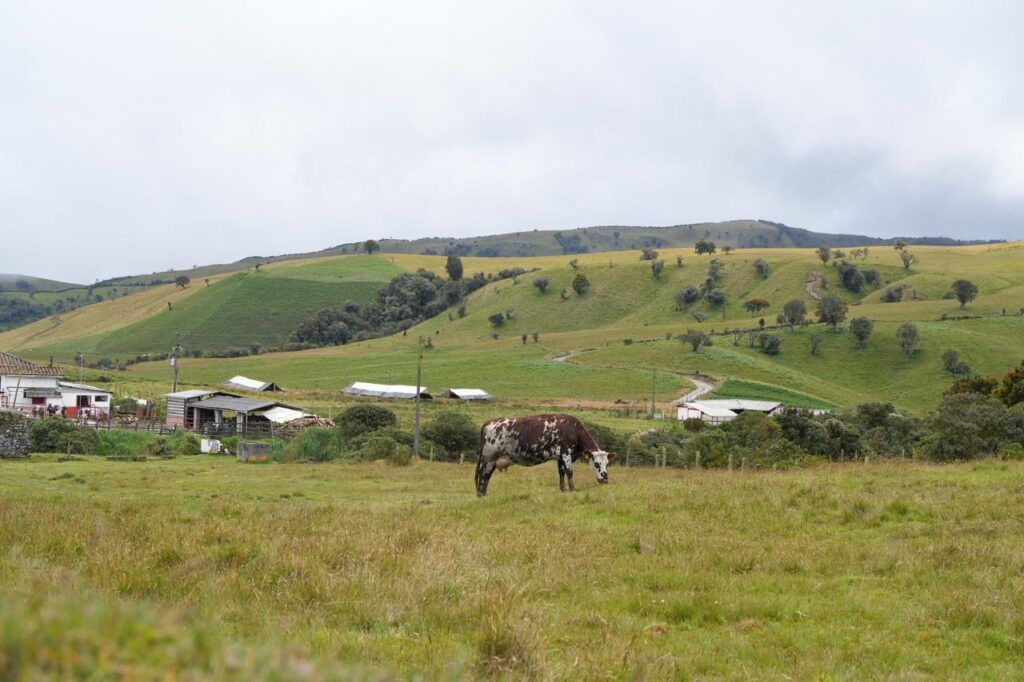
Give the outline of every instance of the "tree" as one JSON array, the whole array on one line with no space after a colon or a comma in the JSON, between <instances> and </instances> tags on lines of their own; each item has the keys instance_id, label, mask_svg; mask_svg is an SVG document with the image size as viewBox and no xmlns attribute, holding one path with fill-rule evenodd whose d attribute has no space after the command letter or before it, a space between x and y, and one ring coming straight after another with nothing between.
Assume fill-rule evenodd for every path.
<instances>
[{"instance_id":1,"label":"tree","mask_svg":"<svg viewBox=\"0 0 1024 682\"><path fill-rule=\"evenodd\" d=\"M572 289L580 296L586 294L590 287L590 282L584 274L580 273L573 278L571 285Z\"/></svg>"},{"instance_id":2,"label":"tree","mask_svg":"<svg viewBox=\"0 0 1024 682\"><path fill-rule=\"evenodd\" d=\"M640 261L652 261L656 259L658 255L657 251L651 248L643 248L640 257Z\"/></svg>"},{"instance_id":3,"label":"tree","mask_svg":"<svg viewBox=\"0 0 1024 682\"><path fill-rule=\"evenodd\" d=\"M760 297L756 297L748 300L743 304L745 309L752 314L756 314L765 309L771 306L768 300Z\"/></svg>"},{"instance_id":4,"label":"tree","mask_svg":"<svg viewBox=\"0 0 1024 682\"><path fill-rule=\"evenodd\" d=\"M534 343L538 343L539 341L540 336L539 332L533 332L532 335L532 339Z\"/></svg>"},{"instance_id":5,"label":"tree","mask_svg":"<svg viewBox=\"0 0 1024 682\"><path fill-rule=\"evenodd\" d=\"M837 296L833 294L828 294L821 299L818 304L818 321L824 323L830 324L835 332L838 324L845 320L847 311L847 305Z\"/></svg>"},{"instance_id":6,"label":"tree","mask_svg":"<svg viewBox=\"0 0 1024 682\"><path fill-rule=\"evenodd\" d=\"M380 250L380 245L377 241L372 239L369 239L364 242L364 249L367 253L371 255L375 252Z\"/></svg>"},{"instance_id":7,"label":"tree","mask_svg":"<svg viewBox=\"0 0 1024 682\"><path fill-rule=\"evenodd\" d=\"M724 274L724 269L725 267L723 262L717 259L713 259L709 264L708 275L708 279L713 282L718 282Z\"/></svg>"},{"instance_id":8,"label":"tree","mask_svg":"<svg viewBox=\"0 0 1024 682\"><path fill-rule=\"evenodd\" d=\"M795 299L786 303L783 307L782 315L785 321L791 328L796 325L801 324L805 321L807 310L806 303L800 299Z\"/></svg>"},{"instance_id":9,"label":"tree","mask_svg":"<svg viewBox=\"0 0 1024 682\"><path fill-rule=\"evenodd\" d=\"M693 329L688 329L685 333L678 338L682 343L690 345L693 352L698 352L701 346L708 346L713 345L710 338L704 331Z\"/></svg>"},{"instance_id":10,"label":"tree","mask_svg":"<svg viewBox=\"0 0 1024 682\"><path fill-rule=\"evenodd\" d=\"M977 393L988 396L992 395L1000 384L999 379L992 375L986 375L982 376L974 376L960 379L956 381L945 391L944 395L950 395L962 393Z\"/></svg>"},{"instance_id":11,"label":"tree","mask_svg":"<svg viewBox=\"0 0 1024 682\"><path fill-rule=\"evenodd\" d=\"M733 251L733 247L729 245L725 245L727 246L723 246L722 250L725 255L731 255L732 251Z\"/></svg>"},{"instance_id":12,"label":"tree","mask_svg":"<svg viewBox=\"0 0 1024 682\"><path fill-rule=\"evenodd\" d=\"M773 356L779 354L783 339L781 335L776 333L771 333L763 332L757 337L761 352L768 355Z\"/></svg>"},{"instance_id":13,"label":"tree","mask_svg":"<svg viewBox=\"0 0 1024 682\"><path fill-rule=\"evenodd\" d=\"M809 336L809 347L811 355L816 355L819 353L822 340L821 336L816 333L811 333Z\"/></svg>"},{"instance_id":14,"label":"tree","mask_svg":"<svg viewBox=\"0 0 1024 682\"><path fill-rule=\"evenodd\" d=\"M714 254L716 251L716 246L714 242L706 239L699 239L695 245L695 253L699 255L704 254Z\"/></svg>"},{"instance_id":15,"label":"tree","mask_svg":"<svg viewBox=\"0 0 1024 682\"><path fill-rule=\"evenodd\" d=\"M709 305L717 307L723 305L726 301L726 294L721 288L713 288L705 294L704 299Z\"/></svg>"},{"instance_id":16,"label":"tree","mask_svg":"<svg viewBox=\"0 0 1024 682\"><path fill-rule=\"evenodd\" d=\"M462 279L464 272L463 264L460 257L458 255L452 254L447 257L446 264L446 270L451 281L459 281Z\"/></svg>"},{"instance_id":17,"label":"tree","mask_svg":"<svg viewBox=\"0 0 1024 682\"><path fill-rule=\"evenodd\" d=\"M1012 406L1024 401L1024 361L1005 374L1000 383L991 394L1007 406Z\"/></svg>"},{"instance_id":18,"label":"tree","mask_svg":"<svg viewBox=\"0 0 1024 682\"><path fill-rule=\"evenodd\" d=\"M211 282L209 278L207 278L204 280L205 286L209 287Z\"/></svg>"},{"instance_id":19,"label":"tree","mask_svg":"<svg viewBox=\"0 0 1024 682\"><path fill-rule=\"evenodd\" d=\"M569 261L569 266L570 264L571 269L575 271L579 269L579 260L574 258Z\"/></svg>"},{"instance_id":20,"label":"tree","mask_svg":"<svg viewBox=\"0 0 1024 682\"><path fill-rule=\"evenodd\" d=\"M467 414L455 411L443 411L426 424L423 431L423 435L432 442L444 448L451 455L457 455L470 452L479 445L479 429Z\"/></svg>"},{"instance_id":21,"label":"tree","mask_svg":"<svg viewBox=\"0 0 1024 682\"><path fill-rule=\"evenodd\" d=\"M850 329L851 333L856 339L858 349L863 350L866 346L867 341L873 331L874 322L870 319L864 316L853 318L850 323Z\"/></svg>"},{"instance_id":22,"label":"tree","mask_svg":"<svg viewBox=\"0 0 1024 682\"><path fill-rule=\"evenodd\" d=\"M346 438L352 438L361 434L396 425L398 420L392 411L382 406L366 404L353 406L347 409L338 416L334 421L342 435Z\"/></svg>"},{"instance_id":23,"label":"tree","mask_svg":"<svg viewBox=\"0 0 1024 682\"><path fill-rule=\"evenodd\" d=\"M1005 406L993 398L977 393L958 393L945 396L932 414L928 424L930 433L924 445L925 451L930 458L943 461L975 458L993 454L1000 449L1006 434L1007 412Z\"/></svg>"},{"instance_id":24,"label":"tree","mask_svg":"<svg viewBox=\"0 0 1024 682\"><path fill-rule=\"evenodd\" d=\"M657 279L663 271L665 266L665 261L660 259L651 261L652 276Z\"/></svg>"},{"instance_id":25,"label":"tree","mask_svg":"<svg viewBox=\"0 0 1024 682\"><path fill-rule=\"evenodd\" d=\"M904 269L909 270L910 266L916 262L917 260L915 256L911 254L907 249L901 249L900 252L900 258L902 262Z\"/></svg>"},{"instance_id":26,"label":"tree","mask_svg":"<svg viewBox=\"0 0 1024 682\"><path fill-rule=\"evenodd\" d=\"M488 317L489 322L495 327L499 327L503 325L506 318L504 313L499 312L493 314Z\"/></svg>"},{"instance_id":27,"label":"tree","mask_svg":"<svg viewBox=\"0 0 1024 682\"><path fill-rule=\"evenodd\" d=\"M901 251L906 248L906 244L904 240L900 239L896 239L894 243L894 250Z\"/></svg>"},{"instance_id":28,"label":"tree","mask_svg":"<svg viewBox=\"0 0 1024 682\"><path fill-rule=\"evenodd\" d=\"M840 280L843 287L852 292L857 293L861 292L865 284L865 276L856 265L848 261L845 260L834 263L834 264L840 276Z\"/></svg>"},{"instance_id":29,"label":"tree","mask_svg":"<svg viewBox=\"0 0 1024 682\"><path fill-rule=\"evenodd\" d=\"M689 286L678 291L675 297L675 299L677 310L682 310L689 304L696 302L700 297L700 292L695 286Z\"/></svg>"},{"instance_id":30,"label":"tree","mask_svg":"<svg viewBox=\"0 0 1024 682\"><path fill-rule=\"evenodd\" d=\"M951 290L953 294L959 302L961 310L970 302L976 299L978 293L978 289L976 285L969 281L964 279L958 279L952 285Z\"/></svg>"},{"instance_id":31,"label":"tree","mask_svg":"<svg viewBox=\"0 0 1024 682\"><path fill-rule=\"evenodd\" d=\"M677 268L683 268L684 264L683 258L681 255L677 255L676 258L676 262Z\"/></svg>"},{"instance_id":32,"label":"tree","mask_svg":"<svg viewBox=\"0 0 1024 682\"><path fill-rule=\"evenodd\" d=\"M753 266L758 275L763 278L767 278L769 271L769 266L766 260L762 258L758 258L753 262Z\"/></svg>"},{"instance_id":33,"label":"tree","mask_svg":"<svg viewBox=\"0 0 1024 682\"><path fill-rule=\"evenodd\" d=\"M184 275L180 275L176 277L174 282L176 287L184 289L188 286L190 282L190 278Z\"/></svg>"},{"instance_id":34,"label":"tree","mask_svg":"<svg viewBox=\"0 0 1024 682\"><path fill-rule=\"evenodd\" d=\"M917 327L911 322L905 322L898 328L897 337L899 345L905 355L909 357L913 355L917 347L919 339L919 335Z\"/></svg>"},{"instance_id":35,"label":"tree","mask_svg":"<svg viewBox=\"0 0 1024 682\"><path fill-rule=\"evenodd\" d=\"M549 278L545 277L536 277L533 281L533 286L535 286L541 294L545 293L549 285Z\"/></svg>"},{"instance_id":36,"label":"tree","mask_svg":"<svg viewBox=\"0 0 1024 682\"><path fill-rule=\"evenodd\" d=\"M948 349L942 356L943 365L946 371L952 374L965 375L971 372L970 366L965 362L960 359L959 352L954 349Z\"/></svg>"},{"instance_id":37,"label":"tree","mask_svg":"<svg viewBox=\"0 0 1024 682\"><path fill-rule=\"evenodd\" d=\"M824 265L828 262L831 257L831 250L826 246L820 246L817 250L817 255Z\"/></svg>"}]
</instances>

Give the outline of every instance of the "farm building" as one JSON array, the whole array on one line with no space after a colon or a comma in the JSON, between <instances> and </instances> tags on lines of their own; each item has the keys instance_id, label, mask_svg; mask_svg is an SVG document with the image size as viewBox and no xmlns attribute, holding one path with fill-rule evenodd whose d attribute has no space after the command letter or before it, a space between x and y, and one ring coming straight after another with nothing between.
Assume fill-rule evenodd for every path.
<instances>
[{"instance_id":1,"label":"farm building","mask_svg":"<svg viewBox=\"0 0 1024 682\"><path fill-rule=\"evenodd\" d=\"M340 391L344 394L391 399L412 399L416 397L417 390L416 386L398 385L387 385L363 382L355 382ZM424 399L433 399L426 387L420 387L419 398Z\"/></svg>"},{"instance_id":2,"label":"farm building","mask_svg":"<svg viewBox=\"0 0 1024 682\"><path fill-rule=\"evenodd\" d=\"M735 419L738 415L748 411L755 411L770 415L779 412L784 408L780 402L740 399L723 399L721 400L711 400L684 402L678 405L677 416L678 420L699 419L713 425L720 424Z\"/></svg>"},{"instance_id":3,"label":"farm building","mask_svg":"<svg viewBox=\"0 0 1024 682\"><path fill-rule=\"evenodd\" d=\"M196 403L204 399L215 396L240 397L233 394L210 389L198 389L194 390L188 390L165 394L166 402L166 426L170 428L183 428L189 430L194 428L194 415L191 411L191 407Z\"/></svg>"},{"instance_id":4,"label":"farm building","mask_svg":"<svg viewBox=\"0 0 1024 682\"><path fill-rule=\"evenodd\" d=\"M188 409L193 430L203 432L243 431L249 426L276 423L286 423L307 415L293 406L275 401L256 400L234 396L216 395L190 403Z\"/></svg>"},{"instance_id":5,"label":"farm building","mask_svg":"<svg viewBox=\"0 0 1024 682\"><path fill-rule=\"evenodd\" d=\"M265 382L238 375L225 382L224 386L238 390L254 391L259 392L270 391L274 392L282 390L277 385L271 382Z\"/></svg>"},{"instance_id":6,"label":"farm building","mask_svg":"<svg viewBox=\"0 0 1024 682\"><path fill-rule=\"evenodd\" d=\"M14 409L36 416L61 415L72 419L79 418L106 420L110 415L112 393L93 386L62 381L62 369L49 365L39 365L0 351L0 408Z\"/></svg>"},{"instance_id":7,"label":"farm building","mask_svg":"<svg viewBox=\"0 0 1024 682\"><path fill-rule=\"evenodd\" d=\"M467 401L488 401L493 399L492 395L482 389L450 388L444 394L445 397Z\"/></svg>"}]
</instances>

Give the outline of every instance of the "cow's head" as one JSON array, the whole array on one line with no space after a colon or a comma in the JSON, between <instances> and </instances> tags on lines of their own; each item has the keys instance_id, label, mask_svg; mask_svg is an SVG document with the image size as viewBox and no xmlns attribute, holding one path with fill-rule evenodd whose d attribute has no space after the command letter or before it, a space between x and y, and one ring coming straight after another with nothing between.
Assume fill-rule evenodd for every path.
<instances>
[{"instance_id":1,"label":"cow's head","mask_svg":"<svg viewBox=\"0 0 1024 682\"><path fill-rule=\"evenodd\" d=\"M615 453L610 453L599 450L598 451L586 452L585 457L600 484L608 484L608 471L607 469L609 461L615 457Z\"/></svg>"}]
</instances>

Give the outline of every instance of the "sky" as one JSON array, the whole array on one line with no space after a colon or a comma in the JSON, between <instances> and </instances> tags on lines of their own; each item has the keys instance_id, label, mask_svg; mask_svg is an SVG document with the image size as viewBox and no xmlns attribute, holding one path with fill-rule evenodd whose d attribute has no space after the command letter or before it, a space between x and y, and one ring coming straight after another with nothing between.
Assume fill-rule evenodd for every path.
<instances>
[{"instance_id":1,"label":"sky","mask_svg":"<svg viewBox=\"0 0 1024 682\"><path fill-rule=\"evenodd\" d=\"M746 0L703 2L516 1L512 3L376 0L114 2L101 0L0 0L0 271L80 281L323 248L365 238L451 236L597 225L663 225L758 217L818 231L894 236L940 235L963 238L1024 238L1024 40L1024 3L987 1L813 2Z\"/></svg>"}]
</instances>

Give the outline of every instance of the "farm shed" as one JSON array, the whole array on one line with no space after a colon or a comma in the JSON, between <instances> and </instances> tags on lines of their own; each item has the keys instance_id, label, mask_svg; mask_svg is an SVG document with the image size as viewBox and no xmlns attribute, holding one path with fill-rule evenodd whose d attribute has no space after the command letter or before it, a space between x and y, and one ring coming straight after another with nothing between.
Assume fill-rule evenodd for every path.
<instances>
[{"instance_id":1,"label":"farm shed","mask_svg":"<svg viewBox=\"0 0 1024 682\"><path fill-rule=\"evenodd\" d=\"M271 382L265 382L238 375L225 382L225 386L239 390L255 391L257 392L270 391L274 392L282 390L277 385Z\"/></svg>"},{"instance_id":2,"label":"farm shed","mask_svg":"<svg viewBox=\"0 0 1024 682\"><path fill-rule=\"evenodd\" d=\"M445 397L450 398L469 401L488 401L493 399L492 395L482 389L462 388L450 388L444 393Z\"/></svg>"},{"instance_id":3,"label":"farm shed","mask_svg":"<svg viewBox=\"0 0 1024 682\"><path fill-rule=\"evenodd\" d=\"M249 425L273 423L266 414L275 408L285 408L301 415L301 412L292 406L275 401L262 401L234 396L218 395L191 403L187 406L193 430L202 431L212 424L213 430L220 431L224 429L242 431Z\"/></svg>"},{"instance_id":4,"label":"farm shed","mask_svg":"<svg viewBox=\"0 0 1024 682\"><path fill-rule=\"evenodd\" d=\"M193 415L189 409L192 405L204 399L215 396L238 397L236 395L220 391L208 389L195 389L166 394L166 427L174 428L194 429Z\"/></svg>"},{"instance_id":5,"label":"farm shed","mask_svg":"<svg viewBox=\"0 0 1024 682\"><path fill-rule=\"evenodd\" d=\"M416 395L416 387L404 385L387 385L363 382L355 382L340 391L344 394L393 399L414 399ZM420 387L420 399L433 399L426 387Z\"/></svg>"},{"instance_id":6,"label":"farm shed","mask_svg":"<svg viewBox=\"0 0 1024 682\"><path fill-rule=\"evenodd\" d=\"M770 415L782 410L783 406L781 402L741 399L723 399L719 400L711 400L684 402L678 405L677 418L683 420L696 418L712 424L718 424L735 419L738 415L748 411L755 411Z\"/></svg>"},{"instance_id":7,"label":"farm shed","mask_svg":"<svg viewBox=\"0 0 1024 682\"><path fill-rule=\"evenodd\" d=\"M109 418L112 402L112 394L108 391L89 385L60 381L58 381L64 416L74 419L81 415L90 419L105 420Z\"/></svg>"}]
</instances>

